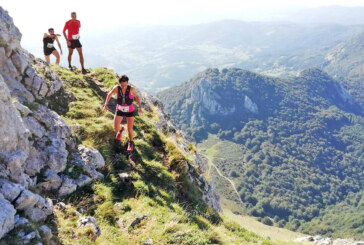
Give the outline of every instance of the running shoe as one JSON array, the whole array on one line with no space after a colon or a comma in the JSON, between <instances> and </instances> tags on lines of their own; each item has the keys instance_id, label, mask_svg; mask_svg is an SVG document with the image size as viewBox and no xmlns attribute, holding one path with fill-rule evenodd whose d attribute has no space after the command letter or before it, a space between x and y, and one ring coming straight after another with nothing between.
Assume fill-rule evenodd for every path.
<instances>
[{"instance_id":1,"label":"running shoe","mask_svg":"<svg viewBox=\"0 0 364 245\"><path fill-rule=\"evenodd\" d=\"M134 142L133 141L129 141L128 144L127 152L128 151L130 152L133 151L134 147Z\"/></svg>"},{"instance_id":2,"label":"running shoe","mask_svg":"<svg viewBox=\"0 0 364 245\"><path fill-rule=\"evenodd\" d=\"M82 69L82 74L85 74L90 73L88 70L84 69Z\"/></svg>"},{"instance_id":3,"label":"running shoe","mask_svg":"<svg viewBox=\"0 0 364 245\"><path fill-rule=\"evenodd\" d=\"M122 136L122 133L124 129L123 127L121 130L117 132L115 140L116 139L117 140L121 140Z\"/></svg>"}]
</instances>

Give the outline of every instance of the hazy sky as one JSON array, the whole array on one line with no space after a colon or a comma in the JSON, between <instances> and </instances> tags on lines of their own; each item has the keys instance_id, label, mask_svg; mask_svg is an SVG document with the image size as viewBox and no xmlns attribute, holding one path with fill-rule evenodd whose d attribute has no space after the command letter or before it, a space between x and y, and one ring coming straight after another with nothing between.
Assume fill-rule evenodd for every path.
<instances>
[{"instance_id":1,"label":"hazy sky","mask_svg":"<svg viewBox=\"0 0 364 245\"><path fill-rule=\"evenodd\" d=\"M82 25L81 32L81 36L91 32L96 32L101 29L115 28L115 26L132 25L185 25L203 23L224 19L257 20L270 20L291 11L306 7L314 7L330 5L355 6L361 5L364 6L364 0L251 0L247 1L243 0L185 0L181 1L169 0L132 0L128 1L106 0L90 1L63 0L59 1L41 0L0 0L0 5L7 10L13 18L15 23L19 28L23 35L22 43L25 48L33 49L34 45L38 45L41 40L42 35L50 27L54 27L57 34L61 32L65 22L69 19L71 11L76 11L80 20Z\"/></svg>"}]
</instances>

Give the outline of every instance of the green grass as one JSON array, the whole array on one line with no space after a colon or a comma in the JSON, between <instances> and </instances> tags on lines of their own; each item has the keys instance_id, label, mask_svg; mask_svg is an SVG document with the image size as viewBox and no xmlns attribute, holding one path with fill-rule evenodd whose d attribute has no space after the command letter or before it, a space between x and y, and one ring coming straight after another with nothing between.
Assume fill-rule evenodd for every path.
<instances>
[{"instance_id":1,"label":"green grass","mask_svg":"<svg viewBox=\"0 0 364 245\"><path fill-rule=\"evenodd\" d=\"M190 161L188 157L177 148L171 139L157 131L152 122L153 118L158 118L154 112L146 112L141 116L135 117L135 137L136 151L131 160L126 159L122 154L116 157L113 151L114 144L113 115L109 112L103 115L100 113L105 94L94 82L80 75L75 74L65 69L52 67L62 79L68 82L67 89L76 96L76 100L70 103L69 110L63 118L71 125L76 123L81 126L79 137L84 145L97 148L105 158L106 165L103 171L105 178L90 186L85 186L69 196L64 200L68 205L66 211L55 210L54 220L57 224L54 228L60 242L64 244L100 244L143 244L148 238L152 238L155 244L272 244L271 242L238 226L225 222L225 218L206 206L196 185L192 183L186 173L186 163ZM85 208L85 215L91 215L96 218L101 230L101 236L97 238L95 242L91 241L95 231L88 228L76 229L78 219L76 210L81 207ZM94 69L91 74L108 88L114 83L115 74L111 71L103 69ZM133 229L129 227L134 218L147 215L147 219L136 225ZM118 179L118 173L127 172L132 181L124 183ZM76 177L80 173L74 169ZM131 167L132 161L135 167ZM195 147L191 146L192 152Z\"/></svg>"}]
</instances>

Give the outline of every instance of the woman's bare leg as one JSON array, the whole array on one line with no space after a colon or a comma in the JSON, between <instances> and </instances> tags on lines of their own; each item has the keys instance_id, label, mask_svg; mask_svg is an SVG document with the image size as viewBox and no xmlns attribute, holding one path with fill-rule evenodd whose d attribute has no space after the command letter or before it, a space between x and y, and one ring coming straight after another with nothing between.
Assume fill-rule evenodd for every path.
<instances>
[{"instance_id":1,"label":"woman's bare leg","mask_svg":"<svg viewBox=\"0 0 364 245\"><path fill-rule=\"evenodd\" d=\"M56 64L59 65L60 61L60 56L57 50L55 50L51 53L54 55L55 55L56 59Z\"/></svg>"},{"instance_id":2,"label":"woman's bare leg","mask_svg":"<svg viewBox=\"0 0 364 245\"><path fill-rule=\"evenodd\" d=\"M134 117L127 117L127 127L128 129L129 141L133 141L133 129Z\"/></svg>"}]
</instances>

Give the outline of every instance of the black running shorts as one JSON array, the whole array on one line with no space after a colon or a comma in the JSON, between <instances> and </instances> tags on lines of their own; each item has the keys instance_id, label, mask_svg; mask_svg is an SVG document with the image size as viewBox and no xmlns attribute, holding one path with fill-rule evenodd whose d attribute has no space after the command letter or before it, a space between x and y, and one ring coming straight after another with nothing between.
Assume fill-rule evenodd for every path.
<instances>
[{"instance_id":1,"label":"black running shorts","mask_svg":"<svg viewBox=\"0 0 364 245\"><path fill-rule=\"evenodd\" d=\"M52 48L44 48L44 55L46 56L50 56L48 55L52 54L52 52L56 50L54 47Z\"/></svg>"},{"instance_id":2,"label":"black running shorts","mask_svg":"<svg viewBox=\"0 0 364 245\"><path fill-rule=\"evenodd\" d=\"M134 117L135 116L135 112L134 114L135 111L131 112L128 112L116 111L116 115L118 116L127 117Z\"/></svg>"},{"instance_id":3,"label":"black running shorts","mask_svg":"<svg viewBox=\"0 0 364 245\"><path fill-rule=\"evenodd\" d=\"M68 40L71 42L71 46L68 46L68 48L73 49L77 48L81 48L82 46L79 40L80 39L75 39L77 40Z\"/></svg>"}]
</instances>

